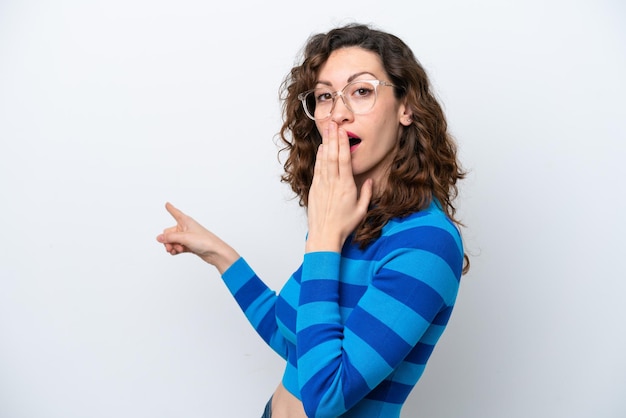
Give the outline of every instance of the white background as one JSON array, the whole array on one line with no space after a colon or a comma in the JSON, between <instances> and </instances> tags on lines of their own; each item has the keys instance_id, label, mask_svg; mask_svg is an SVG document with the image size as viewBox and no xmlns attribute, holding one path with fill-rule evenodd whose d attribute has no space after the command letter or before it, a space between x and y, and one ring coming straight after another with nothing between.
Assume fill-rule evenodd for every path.
<instances>
[{"instance_id":1,"label":"white background","mask_svg":"<svg viewBox=\"0 0 626 418\"><path fill-rule=\"evenodd\" d=\"M429 72L460 147L460 159L470 172L458 204L473 269L463 280L458 303L449 326L405 408L403 416L435 418L626 417L625 203L622 167L626 149L626 7L622 1L414 1L233 2L126 0L88 1L0 0L0 418L148 417L257 417L278 382L284 365L252 331L215 271L191 256L169 257L154 237L172 223L162 205L169 200L215 231L240 251L270 285L278 289L301 260L306 221L280 177L275 138L281 120L277 89L309 35L351 21L370 22L405 39Z\"/></svg>"}]
</instances>

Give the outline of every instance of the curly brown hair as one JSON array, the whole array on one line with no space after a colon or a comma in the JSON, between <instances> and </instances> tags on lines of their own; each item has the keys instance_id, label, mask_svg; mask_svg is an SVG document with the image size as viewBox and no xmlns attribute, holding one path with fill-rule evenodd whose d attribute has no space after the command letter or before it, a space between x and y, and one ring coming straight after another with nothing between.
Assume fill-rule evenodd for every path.
<instances>
[{"instance_id":1,"label":"curly brown hair","mask_svg":"<svg viewBox=\"0 0 626 418\"><path fill-rule=\"evenodd\" d=\"M289 184L299 199L300 206L307 207L309 191L312 181L317 150L322 140L314 122L306 116L297 95L314 87L320 68L327 60L332 52L341 48L356 46L375 53L379 56L394 88L395 98L405 101L407 108L412 111L412 123L402 130L384 189L374 196L365 219L355 231L353 240L363 248L379 237L384 225L393 217L403 217L427 207L436 198L450 219L460 226L460 222L454 218L456 210L452 202L458 195L457 181L464 178L465 174L457 160L455 141L448 132L446 117L432 90L426 72L409 47L397 36L360 24L351 24L311 36L305 46L301 64L293 67L281 85L281 98L283 105L283 124L280 131L280 137L284 145L280 152L287 152L288 156L284 163L284 173L280 180ZM469 269L469 260L466 254L464 272Z\"/></svg>"}]
</instances>

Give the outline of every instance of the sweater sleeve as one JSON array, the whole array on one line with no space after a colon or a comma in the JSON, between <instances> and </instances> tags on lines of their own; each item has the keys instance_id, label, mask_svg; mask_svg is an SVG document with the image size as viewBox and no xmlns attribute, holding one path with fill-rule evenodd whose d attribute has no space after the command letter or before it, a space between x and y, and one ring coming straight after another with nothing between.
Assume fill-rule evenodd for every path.
<instances>
[{"instance_id":1,"label":"sweater sleeve","mask_svg":"<svg viewBox=\"0 0 626 418\"><path fill-rule=\"evenodd\" d=\"M222 274L222 279L251 324L264 341L277 353L286 360L287 356L287 348L286 341L278 329L275 313L277 294L266 286L254 272L244 259L240 258Z\"/></svg>"},{"instance_id":2,"label":"sweater sleeve","mask_svg":"<svg viewBox=\"0 0 626 418\"><path fill-rule=\"evenodd\" d=\"M433 325L438 327L437 320L451 311L457 293L460 271L450 267L449 261L421 248L397 248L382 260L364 294L342 324L339 301L340 254L329 252L309 253L305 255L301 284L300 303L296 325L298 354L298 377L302 399L307 415L311 417L336 417L347 411L380 384L403 360ZM459 264L458 248L454 244L454 263Z\"/></svg>"}]
</instances>

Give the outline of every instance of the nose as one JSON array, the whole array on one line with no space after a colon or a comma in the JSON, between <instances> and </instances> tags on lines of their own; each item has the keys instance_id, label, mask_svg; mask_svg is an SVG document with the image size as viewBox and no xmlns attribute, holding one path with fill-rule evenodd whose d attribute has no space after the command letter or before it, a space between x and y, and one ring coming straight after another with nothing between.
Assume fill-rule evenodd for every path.
<instances>
[{"instance_id":1,"label":"nose","mask_svg":"<svg viewBox=\"0 0 626 418\"><path fill-rule=\"evenodd\" d=\"M331 111L331 119L338 124L351 120L353 116L352 111L347 107L346 100L343 95L339 94L335 97L335 101L333 109Z\"/></svg>"}]
</instances>

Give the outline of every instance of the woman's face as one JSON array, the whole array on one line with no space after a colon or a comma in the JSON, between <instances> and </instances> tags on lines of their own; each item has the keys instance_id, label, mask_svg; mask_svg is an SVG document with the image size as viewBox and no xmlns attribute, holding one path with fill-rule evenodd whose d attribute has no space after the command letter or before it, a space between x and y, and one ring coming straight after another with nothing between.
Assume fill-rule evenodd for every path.
<instances>
[{"instance_id":1,"label":"woman's face","mask_svg":"<svg viewBox=\"0 0 626 418\"><path fill-rule=\"evenodd\" d=\"M395 98L393 87L378 85L376 102L373 108L365 114L353 114L345 105L341 98L337 96L334 108L329 118L316 122L317 130L322 133L329 121L334 121L352 137L360 139L358 143L351 147L352 169L358 187L368 178L373 178L375 187L382 184L393 159L393 155L402 127L410 124L410 114L404 103ZM321 67L318 75L316 87L326 86L335 91L343 89L345 85L353 81L364 80L379 80L391 82L377 54L359 47L348 47L333 51L326 62Z\"/></svg>"}]
</instances>

